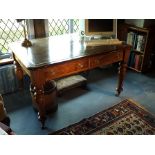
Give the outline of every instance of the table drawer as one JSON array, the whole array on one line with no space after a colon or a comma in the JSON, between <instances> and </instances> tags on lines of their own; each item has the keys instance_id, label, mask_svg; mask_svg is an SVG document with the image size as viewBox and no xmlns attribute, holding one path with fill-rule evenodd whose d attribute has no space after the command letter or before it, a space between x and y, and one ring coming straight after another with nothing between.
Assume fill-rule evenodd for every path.
<instances>
[{"instance_id":1,"label":"table drawer","mask_svg":"<svg viewBox=\"0 0 155 155\"><path fill-rule=\"evenodd\" d=\"M55 65L47 67L44 71L44 72L46 75L47 79L52 79L59 78L64 76L71 75L71 74L80 72L88 69L89 67L89 60L86 58L82 58L84 59L76 60L78 59L67 62L64 62L60 64Z\"/></svg>"},{"instance_id":2,"label":"table drawer","mask_svg":"<svg viewBox=\"0 0 155 155\"><path fill-rule=\"evenodd\" d=\"M108 54L100 55L98 55L94 57L90 58L90 68L94 68L97 67L101 65L106 65L116 62L121 61L123 58L123 52L121 51L119 52L112 52Z\"/></svg>"}]
</instances>

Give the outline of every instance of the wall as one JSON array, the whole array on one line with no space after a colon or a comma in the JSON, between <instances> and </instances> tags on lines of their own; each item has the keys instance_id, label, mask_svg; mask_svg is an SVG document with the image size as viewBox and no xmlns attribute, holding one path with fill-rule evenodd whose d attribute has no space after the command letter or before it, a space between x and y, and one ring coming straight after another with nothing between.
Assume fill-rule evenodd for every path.
<instances>
[{"instance_id":1,"label":"wall","mask_svg":"<svg viewBox=\"0 0 155 155\"><path fill-rule=\"evenodd\" d=\"M145 28L155 26L155 19L125 19L125 23L133 25L139 27Z\"/></svg>"}]
</instances>

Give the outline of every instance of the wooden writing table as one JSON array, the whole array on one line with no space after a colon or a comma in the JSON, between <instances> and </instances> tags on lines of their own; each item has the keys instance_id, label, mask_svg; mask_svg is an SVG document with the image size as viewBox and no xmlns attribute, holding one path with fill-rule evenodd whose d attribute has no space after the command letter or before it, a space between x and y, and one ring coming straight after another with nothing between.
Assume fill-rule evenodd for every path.
<instances>
[{"instance_id":1,"label":"wooden writing table","mask_svg":"<svg viewBox=\"0 0 155 155\"><path fill-rule=\"evenodd\" d=\"M85 41L79 39L79 37L75 35L63 35L59 36L37 39L32 40L32 46L27 48L21 46L21 42L15 42L9 45L12 50L16 64L16 71L18 79L21 81L23 80L23 70L30 76L31 82L36 88L36 100L38 107L39 113L39 117L43 128L45 121L46 115L45 108L46 102L43 91L43 86L46 81L59 78L95 68L100 66L105 65L111 64L115 62L120 62L118 81L118 85L116 89L118 96L123 88L123 82L126 70L127 63L130 51L130 46L126 45L116 45L118 46L113 45L93 46L87 46Z\"/></svg>"}]
</instances>

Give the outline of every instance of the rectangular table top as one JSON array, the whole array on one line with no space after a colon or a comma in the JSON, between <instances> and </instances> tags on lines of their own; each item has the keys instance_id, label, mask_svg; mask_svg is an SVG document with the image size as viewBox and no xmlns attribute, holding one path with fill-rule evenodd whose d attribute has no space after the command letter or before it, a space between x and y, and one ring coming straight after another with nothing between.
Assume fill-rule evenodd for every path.
<instances>
[{"instance_id":1,"label":"rectangular table top","mask_svg":"<svg viewBox=\"0 0 155 155\"><path fill-rule=\"evenodd\" d=\"M117 46L113 45L93 46L87 46L85 40L80 39L79 35L73 34L66 34L68 35L55 36L44 38L36 39L32 39L31 42L32 42L32 46L27 48L22 46L20 41L14 42L10 44L10 47L12 51L19 60L23 63L26 68L31 69L48 65L50 65L61 62L75 59L88 56L97 54L105 52L111 52L117 50L117 49L122 47L122 45Z\"/></svg>"}]
</instances>

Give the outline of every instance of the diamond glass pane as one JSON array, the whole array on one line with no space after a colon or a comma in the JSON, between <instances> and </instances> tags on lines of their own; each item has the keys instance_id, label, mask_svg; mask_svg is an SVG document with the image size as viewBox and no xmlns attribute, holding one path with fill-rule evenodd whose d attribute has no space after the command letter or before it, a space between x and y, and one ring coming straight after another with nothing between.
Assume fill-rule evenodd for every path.
<instances>
[{"instance_id":1,"label":"diamond glass pane","mask_svg":"<svg viewBox=\"0 0 155 155\"><path fill-rule=\"evenodd\" d=\"M79 19L74 19L73 22L73 32L78 32L79 30Z\"/></svg>"},{"instance_id":2,"label":"diamond glass pane","mask_svg":"<svg viewBox=\"0 0 155 155\"><path fill-rule=\"evenodd\" d=\"M9 51L8 43L9 44L11 42L18 41L16 40L24 39L24 36L23 27L18 23L17 22L15 19L0 19L0 52L4 53Z\"/></svg>"},{"instance_id":3,"label":"diamond glass pane","mask_svg":"<svg viewBox=\"0 0 155 155\"><path fill-rule=\"evenodd\" d=\"M48 22L49 24L49 36L57 35L61 35L67 33L69 33L69 20L67 19L68 20L62 19L56 19L58 20L52 19L47 20L50 22Z\"/></svg>"},{"instance_id":4,"label":"diamond glass pane","mask_svg":"<svg viewBox=\"0 0 155 155\"><path fill-rule=\"evenodd\" d=\"M69 21L70 23L70 19L48 19L49 32L49 36L60 35L69 33L70 28ZM74 19L73 22L73 32L77 32L79 29L79 21L78 19Z\"/></svg>"}]
</instances>

